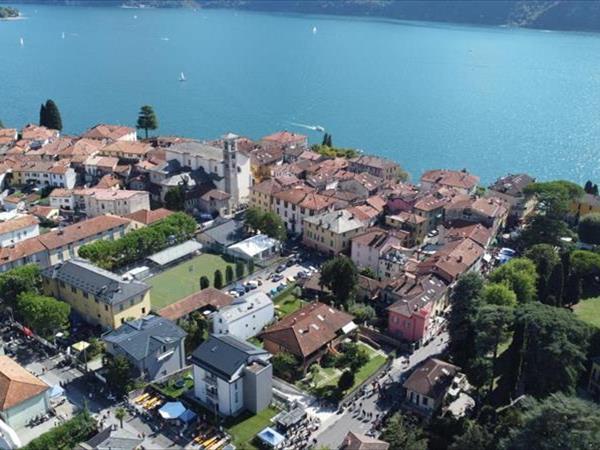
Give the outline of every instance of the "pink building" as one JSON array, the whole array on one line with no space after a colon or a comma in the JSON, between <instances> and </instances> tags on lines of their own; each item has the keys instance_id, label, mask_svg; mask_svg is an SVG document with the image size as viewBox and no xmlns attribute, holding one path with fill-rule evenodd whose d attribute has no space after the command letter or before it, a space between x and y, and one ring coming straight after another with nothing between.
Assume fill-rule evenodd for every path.
<instances>
[{"instance_id":1,"label":"pink building","mask_svg":"<svg viewBox=\"0 0 600 450\"><path fill-rule=\"evenodd\" d=\"M447 292L447 285L440 279L432 275L417 278L413 275L405 274L402 278L395 280L386 287L384 295L386 300L394 302L388 308L388 332L397 337L412 342L426 342L436 334L441 324L439 316L446 306Z\"/></svg>"}]
</instances>

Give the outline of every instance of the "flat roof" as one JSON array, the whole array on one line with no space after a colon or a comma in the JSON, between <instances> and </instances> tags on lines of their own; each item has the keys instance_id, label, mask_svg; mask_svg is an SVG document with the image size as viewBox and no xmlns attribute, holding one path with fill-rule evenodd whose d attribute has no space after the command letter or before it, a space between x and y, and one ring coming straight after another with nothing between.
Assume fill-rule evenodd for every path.
<instances>
[{"instance_id":1,"label":"flat roof","mask_svg":"<svg viewBox=\"0 0 600 450\"><path fill-rule=\"evenodd\" d=\"M202 249L202 245L196 241L192 240L187 241L166 249L154 254L147 258L149 260L158 265L162 266L177 260L183 257L191 254Z\"/></svg>"}]
</instances>

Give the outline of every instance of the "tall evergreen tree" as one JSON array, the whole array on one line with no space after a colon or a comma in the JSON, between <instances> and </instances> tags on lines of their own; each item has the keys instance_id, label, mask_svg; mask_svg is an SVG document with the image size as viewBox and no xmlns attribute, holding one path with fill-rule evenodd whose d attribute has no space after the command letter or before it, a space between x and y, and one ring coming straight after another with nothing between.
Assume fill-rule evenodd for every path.
<instances>
[{"instance_id":1,"label":"tall evergreen tree","mask_svg":"<svg viewBox=\"0 0 600 450\"><path fill-rule=\"evenodd\" d=\"M564 279L562 263L558 262L554 267L548 279L546 294L544 303L555 306L560 306L563 304L564 286Z\"/></svg>"},{"instance_id":2,"label":"tall evergreen tree","mask_svg":"<svg viewBox=\"0 0 600 450\"><path fill-rule=\"evenodd\" d=\"M225 274L226 284L230 284L233 280L234 274L232 267L233 266L228 265L226 268Z\"/></svg>"},{"instance_id":3,"label":"tall evergreen tree","mask_svg":"<svg viewBox=\"0 0 600 450\"><path fill-rule=\"evenodd\" d=\"M223 286L223 276L222 271L217 269L214 274L214 278L213 285L215 289L221 289Z\"/></svg>"},{"instance_id":4,"label":"tall evergreen tree","mask_svg":"<svg viewBox=\"0 0 600 450\"><path fill-rule=\"evenodd\" d=\"M48 98L45 105L45 121L44 125L48 128L61 131L63 127L60 111L54 101Z\"/></svg>"},{"instance_id":5,"label":"tall evergreen tree","mask_svg":"<svg viewBox=\"0 0 600 450\"><path fill-rule=\"evenodd\" d=\"M156 115L152 106L148 105L142 106L138 115L137 123L136 128L145 130L145 134L146 140L148 137L148 130L154 130L158 128L158 120Z\"/></svg>"},{"instance_id":6,"label":"tall evergreen tree","mask_svg":"<svg viewBox=\"0 0 600 450\"><path fill-rule=\"evenodd\" d=\"M322 145L327 146L328 144L327 145L328 139L328 135L329 137L328 133L324 133L322 143Z\"/></svg>"},{"instance_id":7,"label":"tall evergreen tree","mask_svg":"<svg viewBox=\"0 0 600 450\"><path fill-rule=\"evenodd\" d=\"M40 107L39 118L39 125L44 127L47 122L47 117L46 108L45 104L42 103Z\"/></svg>"},{"instance_id":8,"label":"tall evergreen tree","mask_svg":"<svg viewBox=\"0 0 600 450\"><path fill-rule=\"evenodd\" d=\"M591 194L593 190L593 183L589 180L585 183L584 187L584 191L589 194Z\"/></svg>"}]
</instances>

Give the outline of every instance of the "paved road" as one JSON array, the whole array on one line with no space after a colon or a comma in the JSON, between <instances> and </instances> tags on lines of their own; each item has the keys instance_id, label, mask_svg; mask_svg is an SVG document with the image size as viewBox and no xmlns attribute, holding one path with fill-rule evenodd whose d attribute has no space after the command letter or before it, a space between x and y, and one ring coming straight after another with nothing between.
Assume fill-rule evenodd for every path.
<instances>
[{"instance_id":1,"label":"paved road","mask_svg":"<svg viewBox=\"0 0 600 450\"><path fill-rule=\"evenodd\" d=\"M323 422L316 436L318 446L325 446L335 449L339 447L348 431L353 431L364 434L370 430L374 422L392 406L393 400L397 401L399 397L399 387L397 383L392 384L391 382L398 382L404 373L409 371L421 362L431 356L441 353L446 348L448 339L447 333L442 333L428 344L415 351L409 358L407 364L406 357L396 358L389 373L379 383L388 383L388 389L382 389L382 393L373 393L362 397L356 401L354 409L347 409L341 414L334 414L327 420ZM364 409L365 414L361 413Z\"/></svg>"}]
</instances>

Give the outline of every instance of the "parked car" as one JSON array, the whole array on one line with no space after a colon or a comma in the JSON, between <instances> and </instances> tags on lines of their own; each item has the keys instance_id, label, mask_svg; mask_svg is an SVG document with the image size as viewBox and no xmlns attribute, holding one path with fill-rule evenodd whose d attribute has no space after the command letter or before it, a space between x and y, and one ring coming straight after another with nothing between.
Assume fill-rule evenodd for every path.
<instances>
[{"instance_id":1,"label":"parked car","mask_svg":"<svg viewBox=\"0 0 600 450\"><path fill-rule=\"evenodd\" d=\"M279 273L283 272L287 267L286 264L282 264L280 265L276 268L276 272Z\"/></svg>"},{"instance_id":2,"label":"parked car","mask_svg":"<svg viewBox=\"0 0 600 450\"><path fill-rule=\"evenodd\" d=\"M284 278L280 273L273 275L271 279L272 282L278 282Z\"/></svg>"}]
</instances>

